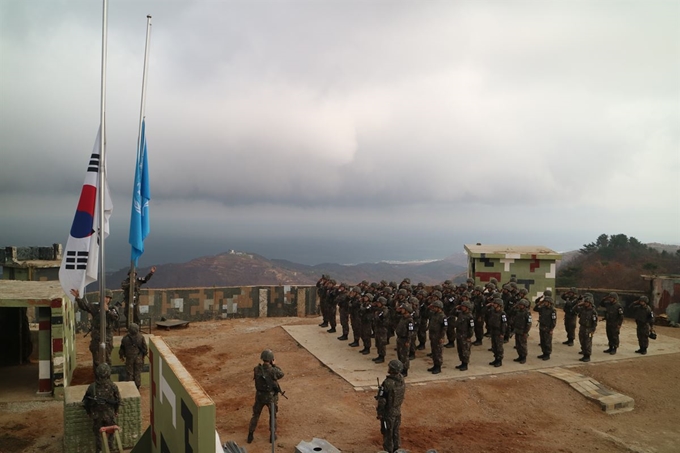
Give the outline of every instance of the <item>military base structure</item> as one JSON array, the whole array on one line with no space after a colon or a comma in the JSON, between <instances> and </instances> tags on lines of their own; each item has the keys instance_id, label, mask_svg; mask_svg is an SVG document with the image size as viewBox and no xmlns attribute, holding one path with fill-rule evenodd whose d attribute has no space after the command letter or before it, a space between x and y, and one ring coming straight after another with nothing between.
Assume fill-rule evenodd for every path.
<instances>
[{"instance_id":1,"label":"military base structure","mask_svg":"<svg viewBox=\"0 0 680 453\"><path fill-rule=\"evenodd\" d=\"M494 277L501 285L509 282L512 276L516 278L518 286L526 288L532 301L541 296L546 289L555 290L555 284L557 264L562 255L544 246L483 245L478 243L463 245L468 257L468 276L475 279L476 283L482 286Z\"/></svg>"}]
</instances>

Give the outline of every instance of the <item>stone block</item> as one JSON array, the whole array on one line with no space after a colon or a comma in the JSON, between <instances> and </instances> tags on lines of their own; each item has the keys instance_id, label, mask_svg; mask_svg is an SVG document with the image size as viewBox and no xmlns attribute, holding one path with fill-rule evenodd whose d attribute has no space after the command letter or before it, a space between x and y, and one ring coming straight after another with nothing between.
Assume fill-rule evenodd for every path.
<instances>
[{"instance_id":1,"label":"stone block","mask_svg":"<svg viewBox=\"0 0 680 453\"><path fill-rule=\"evenodd\" d=\"M64 453L89 453L95 450L95 441L91 422L82 405L82 400L89 385L69 386L64 389ZM118 425L121 429L121 438L124 448L132 448L140 437L142 416L141 405L141 397L133 382L117 383L121 396L121 403L118 416Z\"/></svg>"}]
</instances>

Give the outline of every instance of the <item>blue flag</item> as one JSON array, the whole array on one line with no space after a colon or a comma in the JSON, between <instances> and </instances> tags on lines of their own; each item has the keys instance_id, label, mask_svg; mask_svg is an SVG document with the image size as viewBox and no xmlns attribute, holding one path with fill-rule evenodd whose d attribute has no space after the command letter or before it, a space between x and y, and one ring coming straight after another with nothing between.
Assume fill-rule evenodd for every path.
<instances>
[{"instance_id":1,"label":"blue flag","mask_svg":"<svg viewBox=\"0 0 680 453\"><path fill-rule=\"evenodd\" d=\"M148 156L146 139L145 134L145 120L143 120L141 133L140 148L137 157L134 184L129 237L129 242L131 246L131 259L137 267L139 257L144 253L144 241L148 234L150 229L149 222L149 209L150 191L148 171Z\"/></svg>"}]
</instances>

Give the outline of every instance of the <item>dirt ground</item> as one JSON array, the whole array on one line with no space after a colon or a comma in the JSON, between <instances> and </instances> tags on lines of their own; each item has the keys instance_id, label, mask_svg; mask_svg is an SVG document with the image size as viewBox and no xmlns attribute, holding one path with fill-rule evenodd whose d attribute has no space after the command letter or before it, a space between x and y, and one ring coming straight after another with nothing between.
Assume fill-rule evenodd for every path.
<instances>
[{"instance_id":1,"label":"dirt ground","mask_svg":"<svg viewBox=\"0 0 680 453\"><path fill-rule=\"evenodd\" d=\"M464 380L455 380L407 386L406 397L402 410L401 446L414 453L433 448L440 452L677 452L680 447L680 385L680 353L606 363L592 363L571 370L593 377L613 389L635 399L635 411L607 416L596 403L589 401L563 382L538 372L524 372ZM217 429L223 443L231 439L254 453L269 451L266 409L251 445L245 443L254 395L252 370L263 348L273 348L277 363L287 374L280 384L289 398L280 400L277 451L292 452L301 439L324 438L343 452L372 453L381 450L382 440L376 418L373 393L358 391L312 356L282 329L280 325L319 323L317 318L269 318L265 319L236 319L192 324L187 330L153 332L164 338L185 366L215 401L217 410ZM61 452L64 403L54 401L0 404L0 453L25 452ZM86 340L79 335L76 383L85 383L92 379ZM680 338L680 329L657 327L658 334ZM148 388L142 387L142 402L147 426L149 399ZM561 332L555 336L555 343L563 337Z\"/></svg>"}]
</instances>

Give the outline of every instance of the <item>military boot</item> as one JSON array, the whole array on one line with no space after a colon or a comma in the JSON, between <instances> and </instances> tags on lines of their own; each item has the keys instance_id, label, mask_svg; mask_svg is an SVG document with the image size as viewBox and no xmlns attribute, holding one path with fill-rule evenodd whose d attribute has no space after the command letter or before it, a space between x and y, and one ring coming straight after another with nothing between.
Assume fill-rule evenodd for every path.
<instances>
[{"instance_id":1,"label":"military boot","mask_svg":"<svg viewBox=\"0 0 680 453\"><path fill-rule=\"evenodd\" d=\"M603 351L605 353L611 353L612 349L611 345L609 348Z\"/></svg>"},{"instance_id":2,"label":"military boot","mask_svg":"<svg viewBox=\"0 0 680 453\"><path fill-rule=\"evenodd\" d=\"M371 360L378 364L379 363L384 363L384 356L380 355L379 355L375 358Z\"/></svg>"},{"instance_id":3,"label":"military boot","mask_svg":"<svg viewBox=\"0 0 680 453\"><path fill-rule=\"evenodd\" d=\"M433 374L437 374L441 373L441 366L439 365L437 365L433 367L431 373Z\"/></svg>"},{"instance_id":4,"label":"military boot","mask_svg":"<svg viewBox=\"0 0 680 453\"><path fill-rule=\"evenodd\" d=\"M536 357L539 359L544 359L545 355L546 354L542 354Z\"/></svg>"},{"instance_id":5,"label":"military boot","mask_svg":"<svg viewBox=\"0 0 680 453\"><path fill-rule=\"evenodd\" d=\"M420 343L416 348L418 350L424 350L426 347L424 343Z\"/></svg>"},{"instance_id":6,"label":"military boot","mask_svg":"<svg viewBox=\"0 0 680 453\"><path fill-rule=\"evenodd\" d=\"M550 354L544 354L542 358L542 360L546 361L549 360L550 360Z\"/></svg>"},{"instance_id":7,"label":"military boot","mask_svg":"<svg viewBox=\"0 0 680 453\"><path fill-rule=\"evenodd\" d=\"M477 340L471 344L474 346L479 346L483 344L482 340Z\"/></svg>"},{"instance_id":8,"label":"military boot","mask_svg":"<svg viewBox=\"0 0 680 453\"><path fill-rule=\"evenodd\" d=\"M589 355L585 355L580 359L579 360L579 361L586 362L590 362L590 357Z\"/></svg>"},{"instance_id":9,"label":"military boot","mask_svg":"<svg viewBox=\"0 0 680 453\"><path fill-rule=\"evenodd\" d=\"M502 365L502 360L500 359L498 359L495 364L494 367L501 367Z\"/></svg>"},{"instance_id":10,"label":"military boot","mask_svg":"<svg viewBox=\"0 0 680 453\"><path fill-rule=\"evenodd\" d=\"M612 348L610 352L610 355L615 355L617 352L617 348Z\"/></svg>"},{"instance_id":11,"label":"military boot","mask_svg":"<svg viewBox=\"0 0 680 453\"><path fill-rule=\"evenodd\" d=\"M325 321L320 324L318 325L321 327L328 327L328 323Z\"/></svg>"},{"instance_id":12,"label":"military boot","mask_svg":"<svg viewBox=\"0 0 680 453\"><path fill-rule=\"evenodd\" d=\"M337 339L341 341L345 341L349 339L348 338L346 334L345 336L343 333L343 335L337 338Z\"/></svg>"},{"instance_id":13,"label":"military boot","mask_svg":"<svg viewBox=\"0 0 680 453\"><path fill-rule=\"evenodd\" d=\"M448 342L443 346L446 348L453 348L455 347L455 343L454 341L450 341Z\"/></svg>"},{"instance_id":14,"label":"military boot","mask_svg":"<svg viewBox=\"0 0 680 453\"><path fill-rule=\"evenodd\" d=\"M360 351L359 352L364 355L366 355L370 353L370 348L365 348Z\"/></svg>"},{"instance_id":15,"label":"military boot","mask_svg":"<svg viewBox=\"0 0 680 453\"><path fill-rule=\"evenodd\" d=\"M488 363L490 364L488 365L495 366L498 361L498 359L494 359L494 361Z\"/></svg>"},{"instance_id":16,"label":"military boot","mask_svg":"<svg viewBox=\"0 0 680 453\"><path fill-rule=\"evenodd\" d=\"M358 347L360 345L358 340L355 339L352 343L349 343L349 346L352 347Z\"/></svg>"},{"instance_id":17,"label":"military boot","mask_svg":"<svg viewBox=\"0 0 680 453\"><path fill-rule=\"evenodd\" d=\"M329 333L335 333L336 331L335 327L332 327L326 331Z\"/></svg>"},{"instance_id":18,"label":"military boot","mask_svg":"<svg viewBox=\"0 0 680 453\"><path fill-rule=\"evenodd\" d=\"M468 364L464 362L460 365L462 366L456 367L461 371L467 371L468 369Z\"/></svg>"}]
</instances>

